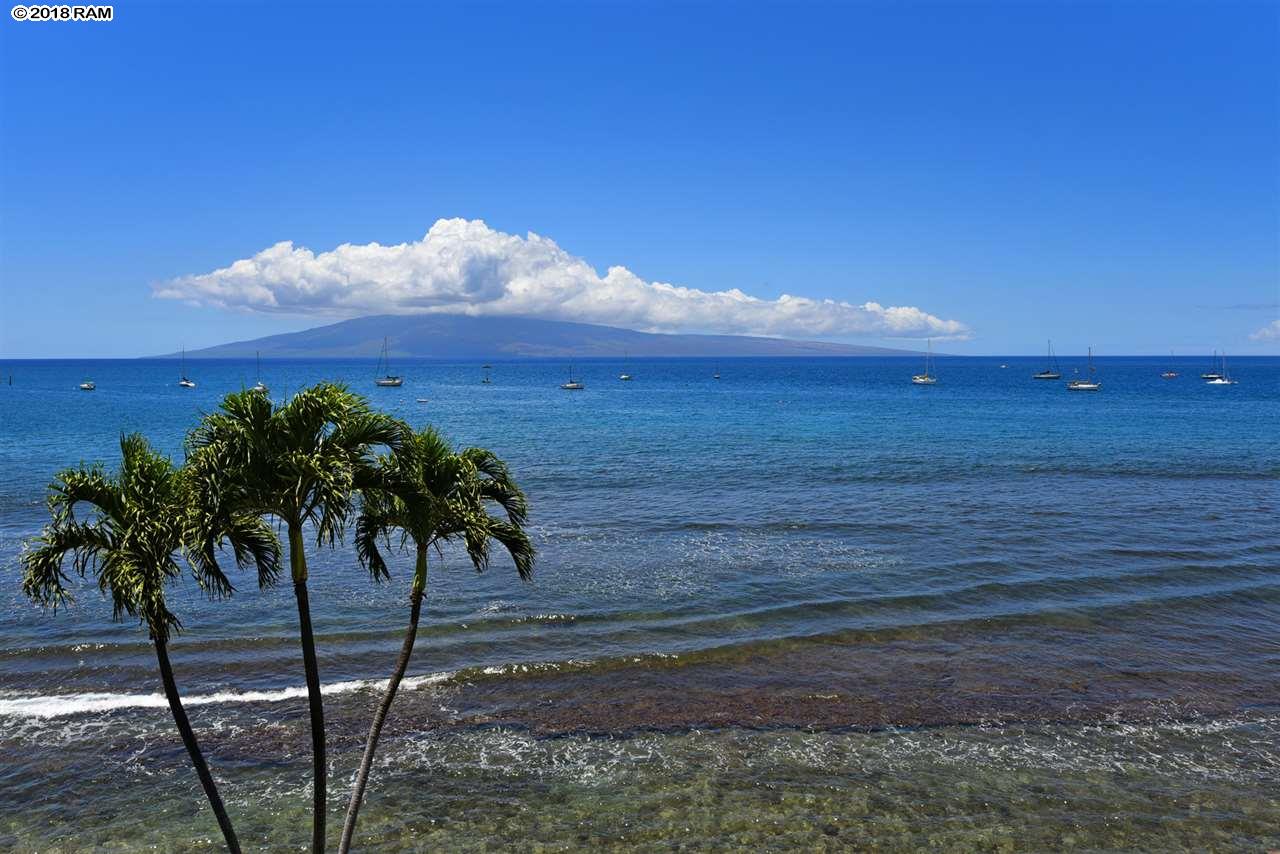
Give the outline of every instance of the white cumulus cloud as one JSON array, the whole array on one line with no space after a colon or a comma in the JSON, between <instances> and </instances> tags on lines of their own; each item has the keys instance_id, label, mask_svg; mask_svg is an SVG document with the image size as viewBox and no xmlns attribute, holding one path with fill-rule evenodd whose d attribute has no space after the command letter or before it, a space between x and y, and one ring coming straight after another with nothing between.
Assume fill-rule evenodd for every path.
<instances>
[{"instance_id":1,"label":"white cumulus cloud","mask_svg":"<svg viewBox=\"0 0 1280 854\"><path fill-rule=\"evenodd\" d=\"M650 331L749 334L773 336L967 338L970 330L959 321L939 318L915 307L850 302L785 295L773 300L757 298L736 289L713 292L642 279L624 267L613 266L602 276L582 259L568 253L551 240L533 233L524 238L494 230L481 220L440 219L420 241L391 246L344 244L321 254L285 241L211 272L179 277L156 286L155 295L233 310L347 316L375 313L442 313L480 315L514 315L599 323Z\"/></svg>"},{"instance_id":2,"label":"white cumulus cloud","mask_svg":"<svg viewBox=\"0 0 1280 854\"><path fill-rule=\"evenodd\" d=\"M1280 340L1280 319L1277 319L1253 333L1250 337L1254 340L1264 341L1273 340Z\"/></svg>"}]
</instances>

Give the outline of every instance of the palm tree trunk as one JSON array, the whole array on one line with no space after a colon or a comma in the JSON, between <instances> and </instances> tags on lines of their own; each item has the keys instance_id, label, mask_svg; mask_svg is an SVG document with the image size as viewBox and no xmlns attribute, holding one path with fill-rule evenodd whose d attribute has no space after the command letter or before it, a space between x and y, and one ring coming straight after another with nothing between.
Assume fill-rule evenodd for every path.
<instances>
[{"instance_id":1,"label":"palm tree trunk","mask_svg":"<svg viewBox=\"0 0 1280 854\"><path fill-rule=\"evenodd\" d=\"M199 746L195 735L180 699L167 651L166 641L153 638L166 698L182 739L222 831L228 850L234 854L239 854L240 847L230 820Z\"/></svg>"},{"instance_id":2,"label":"palm tree trunk","mask_svg":"<svg viewBox=\"0 0 1280 854\"><path fill-rule=\"evenodd\" d=\"M350 848L359 811L367 784L381 731L399 686L408 667L416 637L422 604L425 592L427 572L427 546L419 545L417 549L417 561L411 595L411 608L409 625L396 666L371 724L366 746L357 774L343 828L338 854L347 854Z\"/></svg>"},{"instance_id":3,"label":"palm tree trunk","mask_svg":"<svg viewBox=\"0 0 1280 854\"><path fill-rule=\"evenodd\" d=\"M313 755L313 829L312 852L324 852L327 797L327 767L323 708L309 604L305 555L301 531L298 526L289 525L290 560L300 624L300 632L309 705Z\"/></svg>"}]
</instances>

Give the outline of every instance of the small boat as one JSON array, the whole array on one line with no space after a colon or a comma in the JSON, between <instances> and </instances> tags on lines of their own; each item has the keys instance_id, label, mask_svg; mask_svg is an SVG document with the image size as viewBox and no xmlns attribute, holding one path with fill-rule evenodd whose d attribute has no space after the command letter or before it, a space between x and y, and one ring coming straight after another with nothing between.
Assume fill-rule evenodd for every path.
<instances>
[{"instance_id":1,"label":"small boat","mask_svg":"<svg viewBox=\"0 0 1280 854\"><path fill-rule=\"evenodd\" d=\"M560 385L560 389L565 390L583 390L586 386L573 378L573 368L571 363L569 368L568 381Z\"/></svg>"},{"instance_id":2,"label":"small boat","mask_svg":"<svg viewBox=\"0 0 1280 854\"><path fill-rule=\"evenodd\" d=\"M624 352L624 367L623 371L618 377L620 381L633 381L633 376L627 371L628 361L626 354Z\"/></svg>"},{"instance_id":3,"label":"small boat","mask_svg":"<svg viewBox=\"0 0 1280 854\"><path fill-rule=\"evenodd\" d=\"M1048 346L1047 360L1045 369L1033 375L1033 378L1039 380L1056 380L1061 379L1061 373L1050 339Z\"/></svg>"},{"instance_id":4,"label":"small boat","mask_svg":"<svg viewBox=\"0 0 1280 854\"><path fill-rule=\"evenodd\" d=\"M717 365L714 370L712 378L716 380L721 380L721 374Z\"/></svg>"},{"instance_id":5,"label":"small boat","mask_svg":"<svg viewBox=\"0 0 1280 854\"><path fill-rule=\"evenodd\" d=\"M1179 377L1179 373L1171 367L1160 374L1163 379L1171 379ZM1173 352L1171 349L1170 356L1171 356L1171 362L1173 358Z\"/></svg>"},{"instance_id":6,"label":"small boat","mask_svg":"<svg viewBox=\"0 0 1280 854\"><path fill-rule=\"evenodd\" d=\"M481 381L482 384L491 384L492 382L489 372L492 369L490 364L483 365L484 374Z\"/></svg>"},{"instance_id":7,"label":"small boat","mask_svg":"<svg viewBox=\"0 0 1280 854\"><path fill-rule=\"evenodd\" d=\"M925 371L921 374L913 375L911 379L912 383L918 385L933 385L937 383L937 378L932 369L933 359L931 349L931 339L929 339L925 363Z\"/></svg>"},{"instance_id":8,"label":"small boat","mask_svg":"<svg viewBox=\"0 0 1280 854\"><path fill-rule=\"evenodd\" d=\"M1200 375L1202 379L1211 381L1214 380L1221 379L1222 375L1217 369L1216 364L1218 361L1218 355L1215 349L1209 371L1205 372Z\"/></svg>"},{"instance_id":9,"label":"small boat","mask_svg":"<svg viewBox=\"0 0 1280 854\"><path fill-rule=\"evenodd\" d=\"M1227 370L1225 352L1221 357L1221 365L1220 372L1212 378L1206 381L1206 385L1234 385L1238 382L1231 378Z\"/></svg>"},{"instance_id":10,"label":"small boat","mask_svg":"<svg viewBox=\"0 0 1280 854\"><path fill-rule=\"evenodd\" d=\"M261 379L260 360L260 353L255 350L257 381L250 391L264 395L269 393L269 389L267 385L263 383Z\"/></svg>"},{"instance_id":11,"label":"small boat","mask_svg":"<svg viewBox=\"0 0 1280 854\"><path fill-rule=\"evenodd\" d=\"M1001 364L999 367L1002 369L1007 369L1008 365L1006 364Z\"/></svg>"},{"instance_id":12,"label":"small boat","mask_svg":"<svg viewBox=\"0 0 1280 854\"><path fill-rule=\"evenodd\" d=\"M429 398L417 398L415 399L417 403L425 403L429 402Z\"/></svg>"},{"instance_id":13,"label":"small boat","mask_svg":"<svg viewBox=\"0 0 1280 854\"><path fill-rule=\"evenodd\" d=\"M196 388L196 383L188 378L185 372L185 347L182 348L182 356L180 378L178 385L184 388Z\"/></svg>"},{"instance_id":14,"label":"small boat","mask_svg":"<svg viewBox=\"0 0 1280 854\"><path fill-rule=\"evenodd\" d=\"M389 340L384 337L384 344L380 356L377 372L385 372L381 377L375 377L374 383L377 387L400 387L403 382L403 377L390 374L389 355Z\"/></svg>"},{"instance_id":15,"label":"small boat","mask_svg":"<svg viewBox=\"0 0 1280 854\"><path fill-rule=\"evenodd\" d=\"M1092 360L1091 346L1088 351L1088 379L1073 379L1067 383L1067 389L1075 391L1099 391L1102 384L1094 379L1095 370Z\"/></svg>"},{"instance_id":16,"label":"small boat","mask_svg":"<svg viewBox=\"0 0 1280 854\"><path fill-rule=\"evenodd\" d=\"M92 380L87 380L79 384L78 388L83 391L93 391L96 389L96 385Z\"/></svg>"}]
</instances>

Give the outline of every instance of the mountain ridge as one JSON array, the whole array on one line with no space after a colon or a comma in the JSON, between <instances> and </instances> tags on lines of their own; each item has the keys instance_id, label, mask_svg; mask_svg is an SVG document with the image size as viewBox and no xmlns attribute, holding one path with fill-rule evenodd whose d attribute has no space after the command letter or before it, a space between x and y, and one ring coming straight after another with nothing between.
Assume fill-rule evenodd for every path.
<instances>
[{"instance_id":1,"label":"mountain ridge","mask_svg":"<svg viewBox=\"0 0 1280 854\"><path fill-rule=\"evenodd\" d=\"M637 357L846 356L916 355L919 351L828 342L754 336L649 333L612 326L522 317L425 314L417 315L373 315L341 321L297 332L278 334L186 351L187 359L252 357L256 352L267 358L375 357L380 352L384 338L388 338L391 358L551 358L631 355ZM177 357L172 352L159 358Z\"/></svg>"}]
</instances>

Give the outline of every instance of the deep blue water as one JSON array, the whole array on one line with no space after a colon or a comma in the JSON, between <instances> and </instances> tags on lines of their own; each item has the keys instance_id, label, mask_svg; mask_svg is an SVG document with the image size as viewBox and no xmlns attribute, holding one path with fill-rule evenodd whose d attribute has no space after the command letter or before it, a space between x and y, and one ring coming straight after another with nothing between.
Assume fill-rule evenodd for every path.
<instances>
[{"instance_id":1,"label":"deep blue water","mask_svg":"<svg viewBox=\"0 0 1280 854\"><path fill-rule=\"evenodd\" d=\"M1040 358L940 358L937 387L912 387L916 359L743 359L722 361L678 360L631 361L634 382L618 382L619 362L578 361L585 392L561 392L568 365L549 361L494 362L492 385L482 385L479 363L407 362L399 390L372 387L373 362L266 362L261 372L275 399L318 379L339 379L413 425L434 424L459 444L487 446L506 459L530 498L539 559L533 583L521 583L500 559L481 577L456 553L437 562L402 717L404 746L424 731L456 733L440 750L475 751L475 732L528 732L535 738L591 733L620 738L655 729L679 740L703 727L779 727L832 733L852 727L1031 725L1117 721L1157 727L1192 718L1274 728L1280 676L1280 358L1237 358L1229 365L1237 386L1210 387L1198 379L1207 359L1174 359L1180 378L1162 380L1168 359L1099 358L1100 393L1070 393L1062 382L1032 381ZM252 362L192 361L196 390L178 388L176 364L159 360L0 364L0 452L0 721L13 724L0 748L0 788L84 779L80 762L139 763L134 754L168 731L144 632L108 621L109 607L89 588L66 614L44 615L20 598L17 563L21 542L44 523L43 488L57 468L83 460L114 461L119 432L139 430L180 460L184 435L226 392L255 382ZM257 591L248 575L232 602L210 603L176 591L187 633L173 647L180 684L216 732L252 731L264 719L285 727L278 743L225 739L223 757L274 793L306 762L304 738L292 744L301 674L291 590ZM312 603L336 739L357 739L371 695L360 681L385 677L398 646L410 560L390 585L373 586L342 547L313 553ZM295 765L269 772L252 748L290 744ZM1254 752L1263 769L1230 770L1247 782L1272 781L1280 758ZM7 765L3 759L56 747L61 756ZM23 825L14 839L67 840ZM412 751L400 754L405 774L421 773ZM1062 358L1065 379L1084 359ZM92 394L75 388L86 377L98 383ZM185 781L179 754L170 771Z\"/></svg>"}]
</instances>

